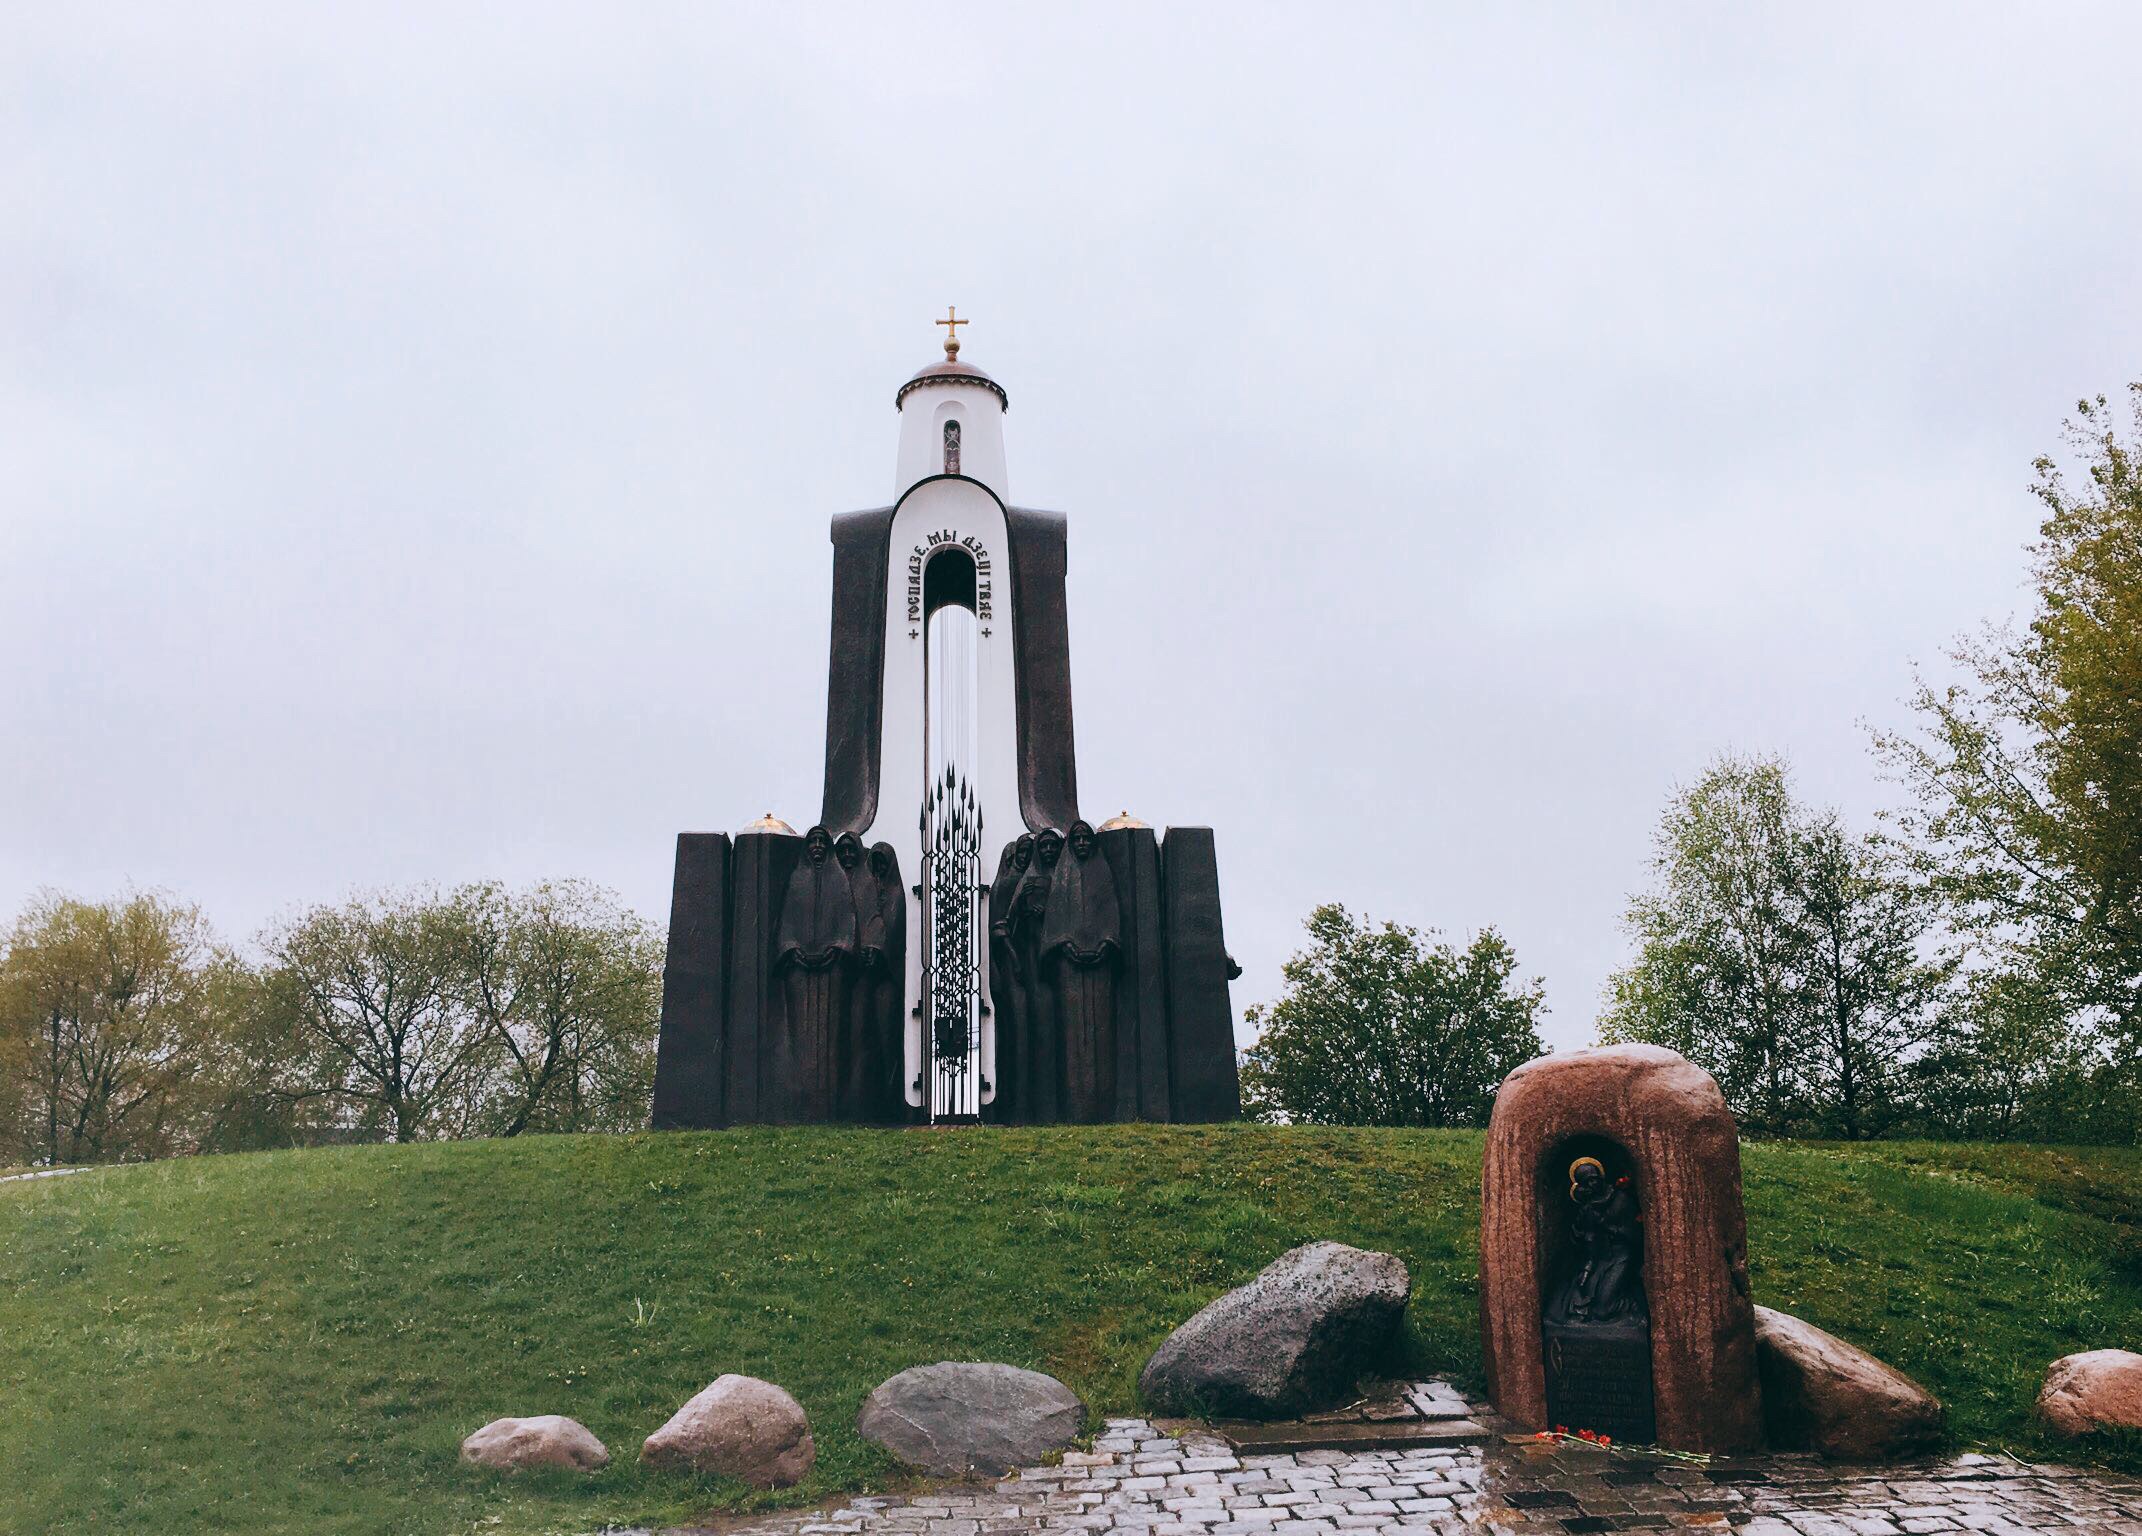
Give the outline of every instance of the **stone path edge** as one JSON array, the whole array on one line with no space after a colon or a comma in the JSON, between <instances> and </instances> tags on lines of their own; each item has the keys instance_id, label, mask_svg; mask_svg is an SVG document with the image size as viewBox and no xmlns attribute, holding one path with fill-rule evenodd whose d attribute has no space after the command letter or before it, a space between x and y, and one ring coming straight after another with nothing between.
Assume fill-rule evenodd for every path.
<instances>
[{"instance_id":1,"label":"stone path edge","mask_svg":"<svg viewBox=\"0 0 2142 1536\"><path fill-rule=\"evenodd\" d=\"M2005 1456L1971 1454L1885 1466L1833 1465L1805 1452L1735 1456L1702 1467L1539 1441L1477 1407L1476 1416L1494 1432L1486 1442L1402 1450L1238 1454L1204 1427L1131 1418L1106 1419L1090 1450L1066 1452L1060 1465L1030 1467L992 1483L938 1483L926 1491L857 1496L832 1509L722 1517L699 1527L609 1528L609 1536L1470 1536L1569 1536L1592 1532L1699 1530L1734 1536L2038 1536L2142 1536L2142 1476L2027 1464Z\"/></svg>"}]
</instances>

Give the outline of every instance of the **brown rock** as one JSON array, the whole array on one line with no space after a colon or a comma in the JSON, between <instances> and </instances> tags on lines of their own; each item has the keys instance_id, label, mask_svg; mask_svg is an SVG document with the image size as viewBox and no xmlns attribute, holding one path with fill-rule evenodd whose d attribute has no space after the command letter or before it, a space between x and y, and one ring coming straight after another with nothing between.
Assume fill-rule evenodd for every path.
<instances>
[{"instance_id":1,"label":"brown rock","mask_svg":"<svg viewBox=\"0 0 2142 1536\"><path fill-rule=\"evenodd\" d=\"M2048 1370L2036 1404L2036 1412L2053 1432L2073 1438L2105 1428L2142 1429L2142 1354L2122 1349L2111 1348L2072 1354L2055 1361Z\"/></svg>"},{"instance_id":2,"label":"brown rock","mask_svg":"<svg viewBox=\"0 0 2142 1536\"><path fill-rule=\"evenodd\" d=\"M571 1417L543 1415L524 1418L500 1418L487 1424L463 1440L460 1453L463 1462L509 1473L528 1467L557 1467L589 1473L603 1468L610 1459L606 1447L590 1431Z\"/></svg>"},{"instance_id":3,"label":"brown rock","mask_svg":"<svg viewBox=\"0 0 2142 1536\"><path fill-rule=\"evenodd\" d=\"M1931 1450L1942 1438L1943 1410L1939 1401L1903 1373L1823 1330L1790 1315L1760 1306L1755 1308L1758 1359L1767 1432L1774 1449L1812 1449L1828 1457L1886 1461Z\"/></svg>"},{"instance_id":4,"label":"brown rock","mask_svg":"<svg viewBox=\"0 0 2142 1536\"><path fill-rule=\"evenodd\" d=\"M815 1463L815 1448L802 1408L786 1391L761 1379L726 1373L691 1399L643 1444L642 1461L655 1467L698 1471L732 1477L759 1487L784 1487L799 1481Z\"/></svg>"},{"instance_id":5,"label":"brown rock","mask_svg":"<svg viewBox=\"0 0 2142 1536\"><path fill-rule=\"evenodd\" d=\"M1480 1285L1483 1344L1491 1397L1502 1414L1529 1428L1547 1428L1545 1371L1542 1356L1542 1219L1565 1186L1570 1142L1581 1137L1615 1144L1629 1155L1646 1233L1643 1272L1650 1316L1657 1442L1671 1448L1719 1454L1754 1449L1763 1442L1736 1125L1713 1079L1681 1055L1652 1045L1619 1045L1540 1058L1515 1070L1500 1087L1492 1113L1483 1165Z\"/></svg>"}]
</instances>

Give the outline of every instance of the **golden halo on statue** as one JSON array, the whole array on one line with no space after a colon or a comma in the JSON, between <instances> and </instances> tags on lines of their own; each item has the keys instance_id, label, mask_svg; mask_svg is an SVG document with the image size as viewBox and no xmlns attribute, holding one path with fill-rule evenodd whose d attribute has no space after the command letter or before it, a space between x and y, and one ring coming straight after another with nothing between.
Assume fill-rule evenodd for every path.
<instances>
[{"instance_id":1,"label":"golden halo on statue","mask_svg":"<svg viewBox=\"0 0 2142 1536\"><path fill-rule=\"evenodd\" d=\"M1577 1186L1576 1176L1579 1169L1588 1165L1599 1173L1603 1179L1607 1173L1603 1163L1598 1158L1586 1155L1578 1157L1569 1165L1568 1176L1570 1183L1570 1195L1574 1198Z\"/></svg>"}]
</instances>

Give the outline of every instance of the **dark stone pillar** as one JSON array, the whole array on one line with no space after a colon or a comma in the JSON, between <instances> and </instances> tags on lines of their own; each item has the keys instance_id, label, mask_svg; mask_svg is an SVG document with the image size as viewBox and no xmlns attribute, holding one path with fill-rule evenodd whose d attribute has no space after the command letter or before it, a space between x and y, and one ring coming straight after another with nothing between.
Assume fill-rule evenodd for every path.
<instances>
[{"instance_id":1,"label":"dark stone pillar","mask_svg":"<svg viewBox=\"0 0 2142 1536\"><path fill-rule=\"evenodd\" d=\"M732 1124L764 1123L769 1102L762 1090L768 1045L784 1003L777 979L771 973L775 935L787 883L801 854L803 838L787 833L750 833L736 838L730 914L727 1020L726 1122Z\"/></svg>"},{"instance_id":2,"label":"dark stone pillar","mask_svg":"<svg viewBox=\"0 0 2142 1536\"><path fill-rule=\"evenodd\" d=\"M879 787L886 580L893 507L836 516L830 528L834 552L824 791L821 822L835 833L864 830L876 817Z\"/></svg>"},{"instance_id":3,"label":"dark stone pillar","mask_svg":"<svg viewBox=\"0 0 2142 1536\"><path fill-rule=\"evenodd\" d=\"M1113 875L1121 917L1122 958L1115 994L1115 1027L1117 1055L1115 1120L1166 1122L1170 1117L1166 976L1159 850L1155 833L1149 827L1116 828L1098 834L1099 848Z\"/></svg>"},{"instance_id":4,"label":"dark stone pillar","mask_svg":"<svg viewBox=\"0 0 2142 1536\"><path fill-rule=\"evenodd\" d=\"M655 1129L712 1128L724 1125L725 986L727 886L731 847L727 834L683 834L678 836L653 1095L652 1124Z\"/></svg>"},{"instance_id":5,"label":"dark stone pillar","mask_svg":"<svg viewBox=\"0 0 2142 1536\"><path fill-rule=\"evenodd\" d=\"M1015 601L1016 722L1022 815L1029 827L1067 829L1078 819L1066 591L1066 520L1062 514L1009 506L1004 510L1010 547L1010 578Z\"/></svg>"},{"instance_id":6,"label":"dark stone pillar","mask_svg":"<svg viewBox=\"0 0 2142 1536\"><path fill-rule=\"evenodd\" d=\"M1231 1003L1228 992L1231 964L1224 944L1213 832L1209 827L1168 828L1161 851L1170 1050L1171 1108L1174 1121L1198 1123L1236 1119L1240 1110Z\"/></svg>"}]
</instances>

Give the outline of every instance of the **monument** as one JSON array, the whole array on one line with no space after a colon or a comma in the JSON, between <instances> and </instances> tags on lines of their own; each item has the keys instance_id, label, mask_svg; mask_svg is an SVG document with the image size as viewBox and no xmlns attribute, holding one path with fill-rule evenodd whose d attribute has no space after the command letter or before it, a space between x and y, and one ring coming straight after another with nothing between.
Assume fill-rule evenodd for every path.
<instances>
[{"instance_id":1,"label":"monument","mask_svg":"<svg viewBox=\"0 0 2142 1536\"><path fill-rule=\"evenodd\" d=\"M657 1129L768 1123L1219 1121L1240 1112L1228 982L1238 972L1224 946L1214 840L1209 827L1152 828L1125 814L1094 825L1078 807L1073 743L1065 517L1010 502L1003 431L1007 390L961 358L956 311L945 318L944 357L902 383L894 502L833 518L832 616L822 811L803 836L769 813L736 834L684 833L678 839L652 1118Z\"/></svg>"},{"instance_id":2,"label":"monument","mask_svg":"<svg viewBox=\"0 0 2142 1536\"><path fill-rule=\"evenodd\" d=\"M1490 1394L1498 1410L1522 1426L1586 1430L1627 1441L1698 1452L1737 1452L1761 1447L1764 1426L1736 1129L1716 1082L1683 1057L1654 1045L1620 1045L1540 1058L1510 1073L1495 1097L1483 1160L1480 1295L1482 1336Z\"/></svg>"}]
</instances>

